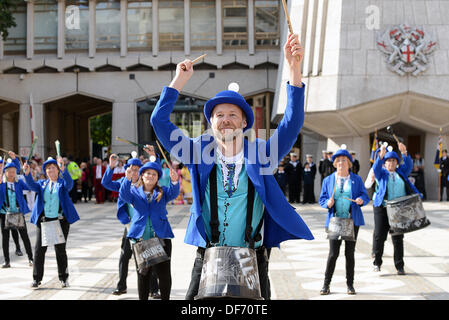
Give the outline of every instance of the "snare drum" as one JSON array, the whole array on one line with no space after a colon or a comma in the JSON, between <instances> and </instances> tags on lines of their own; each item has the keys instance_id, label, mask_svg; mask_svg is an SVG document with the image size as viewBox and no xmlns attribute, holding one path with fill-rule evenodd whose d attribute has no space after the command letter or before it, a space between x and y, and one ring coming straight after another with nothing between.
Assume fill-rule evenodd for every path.
<instances>
[{"instance_id":1,"label":"snare drum","mask_svg":"<svg viewBox=\"0 0 449 320\"><path fill-rule=\"evenodd\" d=\"M157 236L149 239L137 242L132 245L132 247L136 261L137 266L139 274L145 275L148 271L151 266L170 260L163 247L161 240Z\"/></svg>"},{"instance_id":2,"label":"snare drum","mask_svg":"<svg viewBox=\"0 0 449 320\"><path fill-rule=\"evenodd\" d=\"M25 228L25 220L23 214L19 212L6 212L5 223L5 229L21 229Z\"/></svg>"},{"instance_id":3,"label":"snare drum","mask_svg":"<svg viewBox=\"0 0 449 320\"><path fill-rule=\"evenodd\" d=\"M420 196L417 193L392 200L386 201L387 213L390 226L390 233L395 234L401 234L418 230L430 225L430 221L427 219Z\"/></svg>"},{"instance_id":4,"label":"snare drum","mask_svg":"<svg viewBox=\"0 0 449 320\"><path fill-rule=\"evenodd\" d=\"M61 227L60 220L61 219L58 219L54 220L42 222L41 223L41 236L42 246L50 246L65 243L65 238Z\"/></svg>"},{"instance_id":5,"label":"snare drum","mask_svg":"<svg viewBox=\"0 0 449 320\"><path fill-rule=\"evenodd\" d=\"M247 299L262 299L260 285L256 253L255 249L236 247L211 247L206 249L204 256L201 278L199 286L198 294L194 299L228 298Z\"/></svg>"}]
</instances>

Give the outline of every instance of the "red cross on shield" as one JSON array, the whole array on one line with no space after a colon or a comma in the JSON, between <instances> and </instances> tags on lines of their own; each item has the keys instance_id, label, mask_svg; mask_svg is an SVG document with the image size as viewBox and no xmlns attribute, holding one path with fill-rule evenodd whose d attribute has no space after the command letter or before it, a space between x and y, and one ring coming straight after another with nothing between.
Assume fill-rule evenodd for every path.
<instances>
[{"instance_id":1,"label":"red cross on shield","mask_svg":"<svg viewBox=\"0 0 449 320\"><path fill-rule=\"evenodd\" d=\"M409 63L411 63L415 58L415 48L413 45L409 44L402 46L400 50L401 52L401 58L404 62Z\"/></svg>"}]
</instances>

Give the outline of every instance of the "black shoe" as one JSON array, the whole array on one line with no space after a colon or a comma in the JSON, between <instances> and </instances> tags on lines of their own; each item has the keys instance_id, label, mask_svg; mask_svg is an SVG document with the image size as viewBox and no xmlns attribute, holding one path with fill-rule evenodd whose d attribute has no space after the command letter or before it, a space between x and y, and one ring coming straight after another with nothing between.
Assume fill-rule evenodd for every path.
<instances>
[{"instance_id":1,"label":"black shoe","mask_svg":"<svg viewBox=\"0 0 449 320\"><path fill-rule=\"evenodd\" d=\"M66 281L60 281L61 285L61 289L62 288L70 287L69 286L68 280L64 280Z\"/></svg>"},{"instance_id":2,"label":"black shoe","mask_svg":"<svg viewBox=\"0 0 449 320\"><path fill-rule=\"evenodd\" d=\"M37 288L40 284L41 286L41 284L40 280L39 283L37 280L33 280L32 284L31 285L32 288Z\"/></svg>"},{"instance_id":3,"label":"black shoe","mask_svg":"<svg viewBox=\"0 0 449 320\"><path fill-rule=\"evenodd\" d=\"M374 266L374 267L373 271L376 272L380 272L381 271L381 267L379 266Z\"/></svg>"},{"instance_id":4,"label":"black shoe","mask_svg":"<svg viewBox=\"0 0 449 320\"><path fill-rule=\"evenodd\" d=\"M128 293L127 292L127 290L126 289L122 290L118 289L115 289L112 294L115 295L119 295Z\"/></svg>"},{"instance_id":5,"label":"black shoe","mask_svg":"<svg viewBox=\"0 0 449 320\"><path fill-rule=\"evenodd\" d=\"M355 295L356 293L354 288L353 285L347 285L347 294L350 295Z\"/></svg>"},{"instance_id":6,"label":"black shoe","mask_svg":"<svg viewBox=\"0 0 449 320\"><path fill-rule=\"evenodd\" d=\"M10 268L10 263L9 262L5 262L2 266L2 268Z\"/></svg>"},{"instance_id":7,"label":"black shoe","mask_svg":"<svg viewBox=\"0 0 449 320\"><path fill-rule=\"evenodd\" d=\"M16 249L15 254L18 256L23 256L23 254L20 249Z\"/></svg>"},{"instance_id":8,"label":"black shoe","mask_svg":"<svg viewBox=\"0 0 449 320\"><path fill-rule=\"evenodd\" d=\"M30 267L33 266L34 262L33 264L33 259L29 259L29 265Z\"/></svg>"},{"instance_id":9,"label":"black shoe","mask_svg":"<svg viewBox=\"0 0 449 320\"><path fill-rule=\"evenodd\" d=\"M152 297L154 299L161 299L161 296L159 292L153 292L155 293L150 293L150 297Z\"/></svg>"},{"instance_id":10,"label":"black shoe","mask_svg":"<svg viewBox=\"0 0 449 320\"><path fill-rule=\"evenodd\" d=\"M326 295L330 294L330 290L329 285L325 285L327 284L323 285L323 287L320 292L320 295Z\"/></svg>"},{"instance_id":11,"label":"black shoe","mask_svg":"<svg viewBox=\"0 0 449 320\"><path fill-rule=\"evenodd\" d=\"M397 271L397 274L400 275L405 275L405 272L403 268L399 268Z\"/></svg>"}]
</instances>

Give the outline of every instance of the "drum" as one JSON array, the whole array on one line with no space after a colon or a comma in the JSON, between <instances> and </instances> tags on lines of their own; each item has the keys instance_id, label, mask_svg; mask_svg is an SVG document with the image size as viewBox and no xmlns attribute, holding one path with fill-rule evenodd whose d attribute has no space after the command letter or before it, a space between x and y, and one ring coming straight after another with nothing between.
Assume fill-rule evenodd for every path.
<instances>
[{"instance_id":1,"label":"drum","mask_svg":"<svg viewBox=\"0 0 449 320\"><path fill-rule=\"evenodd\" d=\"M19 212L6 212L5 223L5 229L21 229L25 228L25 220L23 214Z\"/></svg>"},{"instance_id":2,"label":"drum","mask_svg":"<svg viewBox=\"0 0 449 320\"><path fill-rule=\"evenodd\" d=\"M237 247L211 247L206 249L204 256L201 278L199 286L198 294L194 299L229 298L262 300L259 279L256 252L254 249Z\"/></svg>"},{"instance_id":3,"label":"drum","mask_svg":"<svg viewBox=\"0 0 449 320\"><path fill-rule=\"evenodd\" d=\"M42 246L50 246L65 243L65 239L60 223L59 219L50 221L42 222L41 223L41 236Z\"/></svg>"},{"instance_id":4,"label":"drum","mask_svg":"<svg viewBox=\"0 0 449 320\"><path fill-rule=\"evenodd\" d=\"M355 241L354 224L352 218L342 218L334 216L330 218L328 228L326 228L327 235L327 239L332 240L338 240Z\"/></svg>"},{"instance_id":5,"label":"drum","mask_svg":"<svg viewBox=\"0 0 449 320\"><path fill-rule=\"evenodd\" d=\"M418 230L430 225L430 221L427 219L420 196L417 193L392 200L386 201L387 212L390 228L390 233L395 234L401 234Z\"/></svg>"},{"instance_id":6,"label":"drum","mask_svg":"<svg viewBox=\"0 0 449 320\"><path fill-rule=\"evenodd\" d=\"M132 246L137 265L138 271L140 274L145 275L148 271L151 266L161 263L170 259L164 250L163 245L158 237L154 237L147 240L140 241L136 243Z\"/></svg>"}]
</instances>

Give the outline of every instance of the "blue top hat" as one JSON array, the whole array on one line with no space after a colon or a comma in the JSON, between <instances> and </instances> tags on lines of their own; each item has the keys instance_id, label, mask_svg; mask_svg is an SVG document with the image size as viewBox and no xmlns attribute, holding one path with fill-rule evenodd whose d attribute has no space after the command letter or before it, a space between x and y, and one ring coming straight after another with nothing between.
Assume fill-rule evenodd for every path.
<instances>
[{"instance_id":1,"label":"blue top hat","mask_svg":"<svg viewBox=\"0 0 449 320\"><path fill-rule=\"evenodd\" d=\"M125 170L129 167L134 165L140 167L142 167L142 161L141 163L140 159L136 158L132 158L128 160L126 165L124 167Z\"/></svg>"},{"instance_id":2,"label":"blue top hat","mask_svg":"<svg viewBox=\"0 0 449 320\"><path fill-rule=\"evenodd\" d=\"M385 161L392 158L396 159L398 162L398 164L401 160L397 153L394 151L390 151L385 154L384 159Z\"/></svg>"},{"instance_id":3,"label":"blue top hat","mask_svg":"<svg viewBox=\"0 0 449 320\"><path fill-rule=\"evenodd\" d=\"M227 103L236 105L241 108L244 113L245 113L246 117L247 126L242 130L245 131L253 126L254 120L254 116L253 112L251 108L242 95L237 92L230 90L226 90L220 92L214 97L207 101L204 106L204 114L208 122L210 123L210 119L213 109L216 105L221 104Z\"/></svg>"},{"instance_id":4,"label":"blue top hat","mask_svg":"<svg viewBox=\"0 0 449 320\"><path fill-rule=\"evenodd\" d=\"M50 157L43 163L42 167L44 175L45 175L45 169L47 165L51 164L55 164L59 168L58 164L56 160Z\"/></svg>"},{"instance_id":5,"label":"blue top hat","mask_svg":"<svg viewBox=\"0 0 449 320\"><path fill-rule=\"evenodd\" d=\"M3 170L4 173L8 168L15 168L16 170L16 171L21 169L19 168L18 168L16 164L11 160L13 159L8 159L6 162L6 164Z\"/></svg>"},{"instance_id":6,"label":"blue top hat","mask_svg":"<svg viewBox=\"0 0 449 320\"><path fill-rule=\"evenodd\" d=\"M139 170L139 176L146 170L151 169L156 170L158 173L158 181L162 176L162 168L159 162L157 161L153 161L155 162L148 162L143 165Z\"/></svg>"},{"instance_id":7,"label":"blue top hat","mask_svg":"<svg viewBox=\"0 0 449 320\"><path fill-rule=\"evenodd\" d=\"M346 149L346 145L343 144L339 150L334 154L333 155L331 159L333 163L337 157L341 156L345 156L349 159L352 164L353 160L353 159L351 155Z\"/></svg>"}]
</instances>

